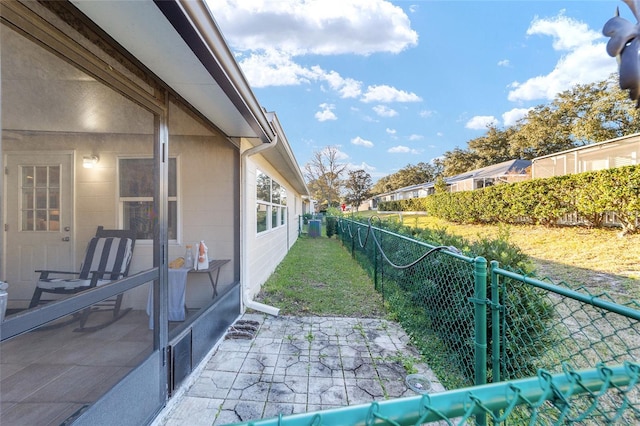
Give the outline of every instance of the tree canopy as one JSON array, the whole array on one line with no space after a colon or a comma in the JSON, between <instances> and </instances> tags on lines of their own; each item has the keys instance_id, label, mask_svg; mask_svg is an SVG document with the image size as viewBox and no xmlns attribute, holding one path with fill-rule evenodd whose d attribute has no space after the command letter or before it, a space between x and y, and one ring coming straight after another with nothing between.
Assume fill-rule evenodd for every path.
<instances>
[{"instance_id":1,"label":"tree canopy","mask_svg":"<svg viewBox=\"0 0 640 426\"><path fill-rule=\"evenodd\" d=\"M617 74L612 74L608 79L599 82L576 85L570 89L560 93L550 102L533 108L513 126L502 128L491 124L484 135L468 141L466 149L457 147L429 163L410 164L394 173L381 178L371 188L367 197L361 199L358 195L367 184L366 177L372 178L363 170L351 171L345 182L344 176L347 166L339 162L339 150L331 145L314 153L312 160L305 167L305 176L312 195L323 207L337 207L343 197L345 201L358 205L369 196L393 191L404 187L434 181L443 176L451 176L514 159L530 159L593 143L600 142L640 131L640 111L618 84Z\"/></svg>"},{"instance_id":2,"label":"tree canopy","mask_svg":"<svg viewBox=\"0 0 640 426\"><path fill-rule=\"evenodd\" d=\"M613 74L606 80L588 84L579 84L561 93L551 102L534 108L514 125L503 129L493 126L488 127L486 134L468 142L466 149L459 148L446 152L443 160L445 176L453 176L471 170L495 164L512 159L531 159L596 142L600 142L640 131L640 113L635 105L619 87L617 81L617 75Z\"/></svg>"},{"instance_id":3,"label":"tree canopy","mask_svg":"<svg viewBox=\"0 0 640 426\"><path fill-rule=\"evenodd\" d=\"M372 194L379 194L389 192L404 187L423 183L435 180L436 177L442 173L443 165L437 161L433 163L421 162L415 165L410 164L401 169L397 172L379 179L371 190Z\"/></svg>"},{"instance_id":4,"label":"tree canopy","mask_svg":"<svg viewBox=\"0 0 640 426\"><path fill-rule=\"evenodd\" d=\"M338 207L340 203L342 191L344 185L343 176L347 166L339 161L339 150L334 146L327 146L321 150L314 152L311 161L305 165L304 172L308 187L313 197L321 207Z\"/></svg>"},{"instance_id":5,"label":"tree canopy","mask_svg":"<svg viewBox=\"0 0 640 426\"><path fill-rule=\"evenodd\" d=\"M345 183L345 188L346 190L344 199L346 203L357 209L363 201L369 198L372 185L372 180L370 175L364 170L360 169L361 170L352 170L348 172L348 177Z\"/></svg>"}]
</instances>

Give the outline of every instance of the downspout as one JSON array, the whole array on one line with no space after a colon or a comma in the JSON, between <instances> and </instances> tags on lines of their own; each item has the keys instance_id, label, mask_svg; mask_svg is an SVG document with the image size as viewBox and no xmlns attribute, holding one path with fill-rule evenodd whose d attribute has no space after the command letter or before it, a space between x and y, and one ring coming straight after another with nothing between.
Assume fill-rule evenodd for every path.
<instances>
[{"instance_id":1,"label":"downspout","mask_svg":"<svg viewBox=\"0 0 640 426\"><path fill-rule=\"evenodd\" d=\"M275 307L263 304L249 299L249 269L247 240L248 230L250 226L247 213L248 212L246 188L248 179L247 158L261 152L275 147L278 141L278 135L276 134L273 140L269 143L264 143L246 150L241 155L242 181L241 183L242 197L241 215L243 224L241 228L241 270L242 292L242 300L245 307L275 316L278 316L280 309Z\"/></svg>"}]
</instances>

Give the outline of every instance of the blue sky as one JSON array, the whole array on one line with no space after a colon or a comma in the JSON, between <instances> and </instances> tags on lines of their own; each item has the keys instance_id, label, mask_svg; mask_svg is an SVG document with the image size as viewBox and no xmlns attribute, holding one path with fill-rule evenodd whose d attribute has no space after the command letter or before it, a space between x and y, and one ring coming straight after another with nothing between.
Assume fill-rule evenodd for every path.
<instances>
[{"instance_id":1,"label":"blue sky","mask_svg":"<svg viewBox=\"0 0 640 426\"><path fill-rule=\"evenodd\" d=\"M629 8L621 1L449 1L315 0L208 0L211 10L258 99L266 109L277 113L298 162L302 168L310 160L312 153L330 145L338 147L343 162L355 169L364 168L375 180L411 164L430 161L457 147L466 148L468 141L484 135L487 123L492 122L503 128L512 124L532 107L549 102L558 93L576 84L602 80L616 70L616 61L605 53L606 38L600 33L604 24L620 6L621 16L635 23Z\"/></svg>"}]
</instances>

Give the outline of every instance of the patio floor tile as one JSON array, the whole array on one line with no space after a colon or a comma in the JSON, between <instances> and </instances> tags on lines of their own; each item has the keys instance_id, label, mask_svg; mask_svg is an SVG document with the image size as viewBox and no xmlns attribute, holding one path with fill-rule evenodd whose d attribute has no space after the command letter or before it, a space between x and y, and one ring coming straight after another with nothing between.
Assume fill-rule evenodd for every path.
<instances>
[{"instance_id":1,"label":"patio floor tile","mask_svg":"<svg viewBox=\"0 0 640 426\"><path fill-rule=\"evenodd\" d=\"M231 339L223 340L206 363L159 415L153 424L157 426L176 426L196 424L222 425L326 409L416 395L405 383L406 372L399 360L411 357L415 359L413 367L432 381L432 392L445 390L428 366L419 362L418 352L409 343L409 338L399 325L385 320L371 319L320 317L273 317L257 314L246 314L240 319L258 321L260 326L253 340Z\"/></svg>"}]
</instances>

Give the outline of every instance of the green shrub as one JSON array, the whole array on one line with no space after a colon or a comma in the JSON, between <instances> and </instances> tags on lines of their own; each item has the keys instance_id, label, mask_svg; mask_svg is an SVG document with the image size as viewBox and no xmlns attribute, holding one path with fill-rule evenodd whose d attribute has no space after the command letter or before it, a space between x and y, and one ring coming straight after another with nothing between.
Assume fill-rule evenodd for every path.
<instances>
[{"instance_id":1,"label":"green shrub","mask_svg":"<svg viewBox=\"0 0 640 426\"><path fill-rule=\"evenodd\" d=\"M327 216L326 219L326 234L328 238L330 238L338 232L337 225L337 218L333 216Z\"/></svg>"},{"instance_id":2,"label":"green shrub","mask_svg":"<svg viewBox=\"0 0 640 426\"><path fill-rule=\"evenodd\" d=\"M419 336L423 334L420 329L426 323L412 315L394 311L400 307L413 306L412 312L420 312L429 321L430 333L438 338L447 349L457 369L463 373L470 382L473 378L474 354L474 306L470 299L474 297L475 283L472 265L445 254L434 253L411 267L395 269L385 262L383 291L385 300L393 299L394 303L389 304L392 316L402 319L402 324L410 335ZM538 367L538 360L554 343L554 334L549 332L554 316L554 310L544 293L516 282L504 289L505 320L501 327L505 344L501 365L505 368L501 375L508 377L521 377L525 375L534 375ZM395 234L399 234L436 246L454 246L470 257L482 256L488 261L497 260L501 267L524 273L531 273L533 268L530 259L516 246L509 242L509 227L500 228L497 239L481 238L472 242L458 236L450 235L443 229L420 229L403 225L394 220L381 222L379 226L394 233L383 235L381 245L387 257L396 265L405 266L425 253L425 247ZM356 257L359 262L368 262L367 270L372 273L373 256L365 257L362 251ZM491 376L492 365L491 341L488 346L487 368ZM491 295L491 273L487 273L486 294ZM491 339L491 315L487 315L487 337ZM406 299L404 303L397 302L399 297Z\"/></svg>"},{"instance_id":3,"label":"green shrub","mask_svg":"<svg viewBox=\"0 0 640 426\"><path fill-rule=\"evenodd\" d=\"M606 213L615 213L624 233L638 232L637 219L640 214L640 166L629 166L598 171L533 180L516 183L496 185L473 191L465 191L452 193L440 192L424 198L383 202L379 202L379 211L424 211L433 216L457 223L532 223L547 226L556 226L561 219L567 215L577 215L590 226L602 226Z\"/></svg>"}]
</instances>

